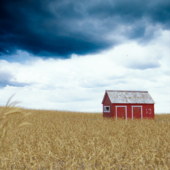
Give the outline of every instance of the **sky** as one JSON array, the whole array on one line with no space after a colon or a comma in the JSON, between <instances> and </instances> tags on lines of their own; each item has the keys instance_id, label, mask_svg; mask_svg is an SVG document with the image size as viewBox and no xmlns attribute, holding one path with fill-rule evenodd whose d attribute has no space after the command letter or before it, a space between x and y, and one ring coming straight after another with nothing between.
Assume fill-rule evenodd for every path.
<instances>
[{"instance_id":1,"label":"sky","mask_svg":"<svg viewBox=\"0 0 170 170\"><path fill-rule=\"evenodd\" d=\"M0 105L3 106L12 95L15 94L11 101L20 101L19 106L31 109L41 109L71 111L89 112L93 113L102 112L102 101L104 96L105 90L127 90L148 91L155 102L155 113L170 113L170 9L170 0L164 0L144 1L138 0L88 0L84 1L74 0L9 0L2 0L0 7Z\"/></svg>"}]
</instances>

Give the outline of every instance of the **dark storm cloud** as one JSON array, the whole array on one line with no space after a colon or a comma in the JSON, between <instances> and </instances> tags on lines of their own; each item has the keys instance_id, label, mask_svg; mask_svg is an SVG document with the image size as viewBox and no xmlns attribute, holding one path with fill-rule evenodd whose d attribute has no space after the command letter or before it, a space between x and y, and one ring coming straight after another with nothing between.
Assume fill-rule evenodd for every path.
<instances>
[{"instance_id":1,"label":"dark storm cloud","mask_svg":"<svg viewBox=\"0 0 170 170\"><path fill-rule=\"evenodd\" d=\"M131 39L140 39L138 38L149 39L145 34L145 32L147 25L154 25L159 24L164 29L169 29L170 23L169 24L170 16L170 4L169 0L157 0L153 1L139 0L117 0L113 1L109 0L96 0L92 1L88 0L84 1L72 0L61 0L63 1L55 0L2 0L0 6L0 55L9 55L13 54L18 50L24 50L34 55L45 56L57 56L69 57L70 54L84 54L96 52L110 47L116 45L119 41L107 38L111 35L114 37L113 33L117 28L116 36L119 35L123 35ZM150 40L154 34L154 30L148 36ZM123 25L123 30L117 29Z\"/></svg>"},{"instance_id":2,"label":"dark storm cloud","mask_svg":"<svg viewBox=\"0 0 170 170\"><path fill-rule=\"evenodd\" d=\"M99 18L99 17L104 19L108 17L118 17L120 22L131 23L131 24L135 21L142 18L142 17L146 17L149 21L153 23L157 23L168 24L167 26L169 25L170 13L169 11L170 7L170 2L167 0L160 1L160 0L151 1L149 2L146 0L140 1L142 0L125 0L127 1L121 0L114 0L116 1L106 0L107 1L98 0L96 4L95 2L92 7L89 8L89 14L90 14Z\"/></svg>"},{"instance_id":3,"label":"dark storm cloud","mask_svg":"<svg viewBox=\"0 0 170 170\"><path fill-rule=\"evenodd\" d=\"M6 87L7 85L12 86L23 87L30 84L25 83L21 83L16 81L11 80L15 78L14 77L11 73L7 72L4 72L0 71L0 88Z\"/></svg>"}]
</instances>

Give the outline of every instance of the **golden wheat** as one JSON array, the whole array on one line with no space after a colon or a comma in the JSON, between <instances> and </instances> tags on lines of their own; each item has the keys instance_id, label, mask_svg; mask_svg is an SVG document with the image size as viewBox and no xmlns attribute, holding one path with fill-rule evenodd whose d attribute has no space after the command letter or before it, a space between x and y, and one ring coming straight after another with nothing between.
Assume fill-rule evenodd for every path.
<instances>
[{"instance_id":1,"label":"golden wheat","mask_svg":"<svg viewBox=\"0 0 170 170\"><path fill-rule=\"evenodd\" d=\"M24 117L25 121L32 123L32 126L23 126L16 131L12 129L6 134L6 138L4 140L4 147L7 147L11 142L15 142L8 151L1 153L1 159L0 168L5 169L25 169L42 170L46 169L51 170L57 169L58 170L76 170L80 169L89 170L134 170L145 170L162 170L170 170L170 147L169 143L170 139L170 114L166 115L155 115L155 120L126 120L119 119L116 121L112 119L102 117L102 114L93 114L73 112L22 109L23 112L28 113L33 113L28 117ZM21 119L20 115L11 115L10 127L14 127Z\"/></svg>"}]
</instances>

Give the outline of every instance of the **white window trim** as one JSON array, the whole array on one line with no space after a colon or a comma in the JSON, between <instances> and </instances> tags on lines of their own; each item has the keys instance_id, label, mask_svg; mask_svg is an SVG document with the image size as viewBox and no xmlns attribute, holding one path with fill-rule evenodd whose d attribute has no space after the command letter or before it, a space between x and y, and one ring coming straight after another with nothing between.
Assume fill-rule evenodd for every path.
<instances>
[{"instance_id":1,"label":"white window trim","mask_svg":"<svg viewBox=\"0 0 170 170\"><path fill-rule=\"evenodd\" d=\"M141 119L143 119L143 110L142 106L131 106L132 112L132 121L133 119L133 108L136 107L141 107Z\"/></svg>"},{"instance_id":2,"label":"white window trim","mask_svg":"<svg viewBox=\"0 0 170 170\"><path fill-rule=\"evenodd\" d=\"M104 108L104 112L110 112L110 106L104 106L103 110ZM109 111L105 110L106 107L109 107Z\"/></svg>"},{"instance_id":3,"label":"white window trim","mask_svg":"<svg viewBox=\"0 0 170 170\"><path fill-rule=\"evenodd\" d=\"M125 111L126 121L127 119L127 106L115 106L116 118L117 121L117 108L120 107L125 107Z\"/></svg>"}]
</instances>

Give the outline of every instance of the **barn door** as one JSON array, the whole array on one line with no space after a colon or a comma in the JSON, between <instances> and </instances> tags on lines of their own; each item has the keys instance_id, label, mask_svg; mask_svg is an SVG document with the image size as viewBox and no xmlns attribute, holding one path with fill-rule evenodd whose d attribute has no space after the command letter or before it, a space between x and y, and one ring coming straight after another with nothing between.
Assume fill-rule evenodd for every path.
<instances>
[{"instance_id":1,"label":"barn door","mask_svg":"<svg viewBox=\"0 0 170 170\"><path fill-rule=\"evenodd\" d=\"M119 118L123 118L124 119L128 117L126 116L127 114L126 115L127 111L127 107L125 106L116 106L116 119Z\"/></svg>"},{"instance_id":2,"label":"barn door","mask_svg":"<svg viewBox=\"0 0 170 170\"><path fill-rule=\"evenodd\" d=\"M143 117L142 112L142 106L132 106L132 119L141 119Z\"/></svg>"}]
</instances>

